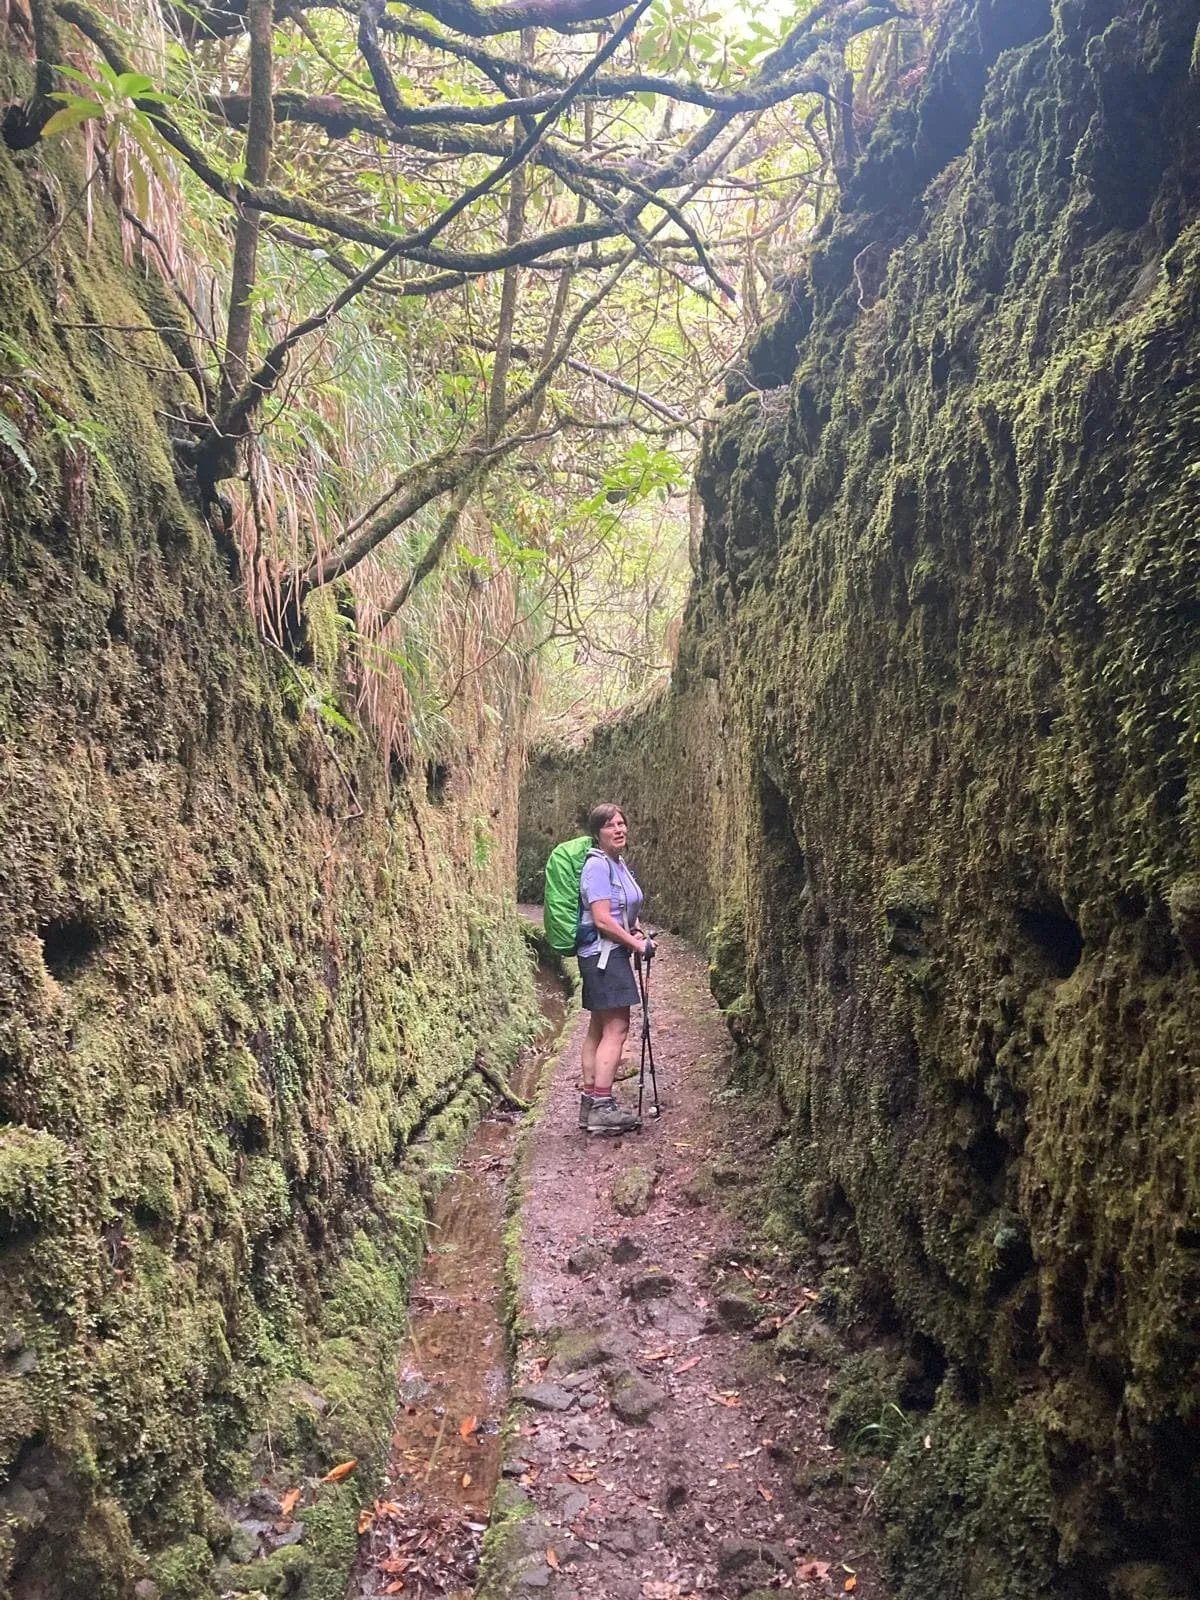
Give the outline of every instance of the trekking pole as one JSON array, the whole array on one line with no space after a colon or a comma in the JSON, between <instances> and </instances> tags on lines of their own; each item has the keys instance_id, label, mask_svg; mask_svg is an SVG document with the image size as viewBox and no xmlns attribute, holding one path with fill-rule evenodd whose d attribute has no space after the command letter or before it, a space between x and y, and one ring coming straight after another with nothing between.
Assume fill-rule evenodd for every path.
<instances>
[{"instance_id":1,"label":"trekking pole","mask_svg":"<svg viewBox=\"0 0 1200 1600\"><path fill-rule=\"evenodd\" d=\"M642 1116L646 1068L649 1064L653 1101L653 1116L658 1117L661 1113L657 1085L650 1028L649 983L650 965L654 951L653 941L648 940L644 964L640 955L637 962L638 980L643 1014L641 1063L639 1072L638 1117Z\"/></svg>"}]
</instances>

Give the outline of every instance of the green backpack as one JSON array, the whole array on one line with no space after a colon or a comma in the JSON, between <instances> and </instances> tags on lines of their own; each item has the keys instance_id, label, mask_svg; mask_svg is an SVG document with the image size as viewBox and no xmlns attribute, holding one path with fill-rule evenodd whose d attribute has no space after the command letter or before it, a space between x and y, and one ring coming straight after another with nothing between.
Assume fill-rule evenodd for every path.
<instances>
[{"instance_id":1,"label":"green backpack","mask_svg":"<svg viewBox=\"0 0 1200 1600\"><path fill-rule=\"evenodd\" d=\"M594 847L591 836L583 835L558 845L552 850L546 862L544 898L544 933L550 948L560 955L575 954L580 918L580 883L583 866L589 851Z\"/></svg>"}]
</instances>

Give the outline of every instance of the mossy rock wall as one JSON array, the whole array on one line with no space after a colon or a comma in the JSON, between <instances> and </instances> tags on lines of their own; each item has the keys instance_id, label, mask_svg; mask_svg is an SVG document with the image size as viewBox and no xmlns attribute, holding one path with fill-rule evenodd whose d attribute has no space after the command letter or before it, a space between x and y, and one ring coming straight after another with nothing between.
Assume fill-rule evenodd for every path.
<instances>
[{"instance_id":1,"label":"mossy rock wall","mask_svg":"<svg viewBox=\"0 0 1200 1600\"><path fill-rule=\"evenodd\" d=\"M1200 991L1200 474L1200 91L1194 55L1200 6L1180 0L1061 0L951 7L933 61L912 97L889 111L806 269L802 338L789 386L737 398L713 433L699 477L707 512L699 575L661 725L691 726L716 676L732 777L720 804L746 827L725 878L707 891L733 909L719 979L784 1108L775 1204L810 1232L834 1218L859 1257L860 1288L847 1296L909 1342L938 1401L895 1460L883 1494L900 1594L1197 1593L1194 1529L1200 1508ZM697 781L691 750L666 734L655 747L684 759L654 779L668 809ZM644 721L620 734L622 751L647 749ZM608 789L638 781L610 768Z\"/></svg>"},{"instance_id":2,"label":"mossy rock wall","mask_svg":"<svg viewBox=\"0 0 1200 1600\"><path fill-rule=\"evenodd\" d=\"M478 1049L504 1068L534 1015L530 962L511 899L520 732L463 716L435 779L387 773L365 731L356 741L294 708L287 664L259 643L241 593L177 485L170 444L158 419L186 402L162 344L70 325L145 325L153 285L124 267L112 222L98 196L90 243L80 210L52 234L80 180L64 153L0 154L0 413L19 429L21 452L0 444L0 520L4 625L0 632L0 1419L0 1594L22 1597L125 1597L149 1569L164 1600L211 1592L229 1528L218 1507L272 1465L281 1485L357 1455L358 1477L322 1494L287 1592L340 1597L359 1504L387 1442L407 1286L423 1241L426 1196L481 1109Z\"/></svg>"}]
</instances>

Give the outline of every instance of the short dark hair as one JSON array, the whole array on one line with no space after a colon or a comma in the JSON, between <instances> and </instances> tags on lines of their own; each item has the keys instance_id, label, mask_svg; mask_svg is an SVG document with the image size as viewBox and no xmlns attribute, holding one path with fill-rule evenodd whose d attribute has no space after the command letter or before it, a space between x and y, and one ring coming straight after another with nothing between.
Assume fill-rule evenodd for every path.
<instances>
[{"instance_id":1,"label":"short dark hair","mask_svg":"<svg viewBox=\"0 0 1200 1600\"><path fill-rule=\"evenodd\" d=\"M615 816L620 815L623 820L627 820L623 808L613 803L602 803L593 807L589 814L588 821L588 827L593 840L598 841L600 831L613 820Z\"/></svg>"}]
</instances>

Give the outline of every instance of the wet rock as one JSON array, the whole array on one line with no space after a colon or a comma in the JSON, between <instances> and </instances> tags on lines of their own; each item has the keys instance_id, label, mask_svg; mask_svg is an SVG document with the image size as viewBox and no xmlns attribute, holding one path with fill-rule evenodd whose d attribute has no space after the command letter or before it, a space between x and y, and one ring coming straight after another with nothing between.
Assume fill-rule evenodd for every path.
<instances>
[{"instance_id":1,"label":"wet rock","mask_svg":"<svg viewBox=\"0 0 1200 1600\"><path fill-rule=\"evenodd\" d=\"M681 1339L689 1339L699 1334L703 1320L692 1311L669 1305L659 1323L665 1334L672 1338Z\"/></svg>"},{"instance_id":2,"label":"wet rock","mask_svg":"<svg viewBox=\"0 0 1200 1600\"><path fill-rule=\"evenodd\" d=\"M576 1391L593 1381L593 1376L590 1370L583 1369L564 1376L561 1381L561 1387L572 1392Z\"/></svg>"},{"instance_id":3,"label":"wet rock","mask_svg":"<svg viewBox=\"0 0 1200 1600\"><path fill-rule=\"evenodd\" d=\"M264 1487L257 1487L249 1496L247 1502L248 1509L259 1518L274 1520L282 1517L283 1513L281 1500L274 1492Z\"/></svg>"},{"instance_id":4,"label":"wet rock","mask_svg":"<svg viewBox=\"0 0 1200 1600\"><path fill-rule=\"evenodd\" d=\"M632 1217L644 1215L649 1209L653 1201L657 1185L657 1174L650 1169L634 1165L619 1175L613 1187L612 1202L615 1210L621 1215Z\"/></svg>"},{"instance_id":5,"label":"wet rock","mask_svg":"<svg viewBox=\"0 0 1200 1600\"><path fill-rule=\"evenodd\" d=\"M303 1522L295 1522L283 1532L278 1534L274 1538L274 1549L284 1549L302 1544L306 1538L307 1530Z\"/></svg>"},{"instance_id":6,"label":"wet rock","mask_svg":"<svg viewBox=\"0 0 1200 1600\"><path fill-rule=\"evenodd\" d=\"M630 1425L643 1425L648 1423L653 1413L665 1403L667 1396L664 1391L628 1372L617 1375L610 1394L610 1409L620 1420Z\"/></svg>"},{"instance_id":7,"label":"wet rock","mask_svg":"<svg viewBox=\"0 0 1200 1600\"><path fill-rule=\"evenodd\" d=\"M575 1450L587 1455L591 1455L604 1449L606 1441L606 1435L600 1426L589 1418L579 1417L562 1435L562 1443L565 1448Z\"/></svg>"},{"instance_id":8,"label":"wet rock","mask_svg":"<svg viewBox=\"0 0 1200 1600\"><path fill-rule=\"evenodd\" d=\"M644 1272L630 1275L622 1282L622 1293L630 1299L637 1302L668 1296L676 1284L671 1275L658 1268L651 1268Z\"/></svg>"},{"instance_id":9,"label":"wet rock","mask_svg":"<svg viewBox=\"0 0 1200 1600\"><path fill-rule=\"evenodd\" d=\"M754 1327L764 1316L763 1306L749 1294L738 1290L726 1290L717 1296L715 1307L717 1315L725 1327L736 1330L744 1330Z\"/></svg>"},{"instance_id":10,"label":"wet rock","mask_svg":"<svg viewBox=\"0 0 1200 1600\"><path fill-rule=\"evenodd\" d=\"M735 1163L722 1162L714 1163L711 1169L711 1181L716 1188L725 1189L735 1187L744 1181L745 1175L742 1168Z\"/></svg>"},{"instance_id":11,"label":"wet rock","mask_svg":"<svg viewBox=\"0 0 1200 1600\"><path fill-rule=\"evenodd\" d=\"M572 1523L586 1510L589 1503L589 1496L586 1491L571 1484L557 1485L552 1491L551 1496L555 1503L557 1515L564 1523Z\"/></svg>"},{"instance_id":12,"label":"wet rock","mask_svg":"<svg viewBox=\"0 0 1200 1600\"><path fill-rule=\"evenodd\" d=\"M722 1541L718 1549L717 1566L719 1578L734 1587L738 1594L745 1595L756 1588L767 1588L779 1572L789 1576L795 1568L792 1559L783 1547L756 1540L730 1539Z\"/></svg>"},{"instance_id":13,"label":"wet rock","mask_svg":"<svg viewBox=\"0 0 1200 1600\"><path fill-rule=\"evenodd\" d=\"M519 1478L529 1472L530 1464L526 1459L515 1457L504 1460L501 1469L502 1476L508 1478Z\"/></svg>"},{"instance_id":14,"label":"wet rock","mask_svg":"<svg viewBox=\"0 0 1200 1600\"><path fill-rule=\"evenodd\" d=\"M580 1276L586 1276L599 1270L605 1263L605 1252L594 1243L585 1243L572 1250L567 1259L566 1267L569 1274Z\"/></svg>"},{"instance_id":15,"label":"wet rock","mask_svg":"<svg viewBox=\"0 0 1200 1600\"><path fill-rule=\"evenodd\" d=\"M612 1260L619 1265L628 1265L640 1259L645 1253L642 1245L627 1234L623 1234L615 1241L611 1251Z\"/></svg>"},{"instance_id":16,"label":"wet rock","mask_svg":"<svg viewBox=\"0 0 1200 1600\"><path fill-rule=\"evenodd\" d=\"M539 1564L528 1567L519 1575L518 1582L521 1587L527 1589L542 1589L549 1586L552 1575L552 1570L543 1558Z\"/></svg>"},{"instance_id":17,"label":"wet rock","mask_svg":"<svg viewBox=\"0 0 1200 1600\"><path fill-rule=\"evenodd\" d=\"M570 1409L574 1403L574 1397L566 1390L559 1385L551 1382L542 1382L524 1386L516 1391L516 1398L533 1408L550 1412L564 1412Z\"/></svg>"},{"instance_id":18,"label":"wet rock","mask_svg":"<svg viewBox=\"0 0 1200 1600\"><path fill-rule=\"evenodd\" d=\"M599 1531L598 1540L602 1548L614 1554L630 1557L644 1553L658 1541L658 1530L650 1519L636 1519L629 1522Z\"/></svg>"},{"instance_id":19,"label":"wet rock","mask_svg":"<svg viewBox=\"0 0 1200 1600\"><path fill-rule=\"evenodd\" d=\"M142 1578L134 1585L133 1592L134 1600L160 1600L161 1591L158 1585L150 1578Z\"/></svg>"}]
</instances>

